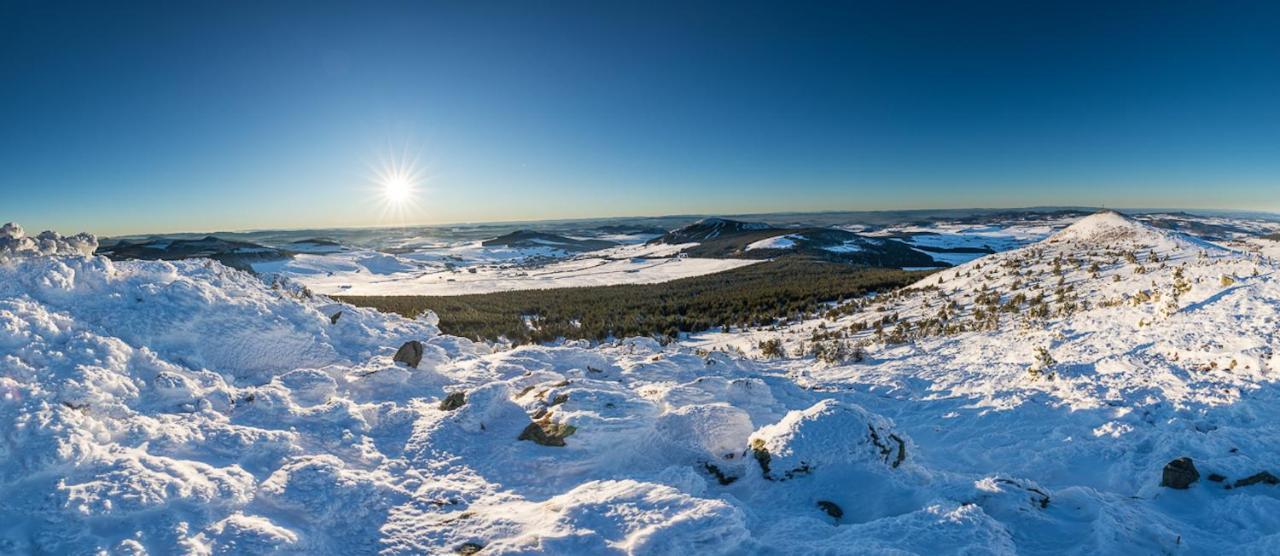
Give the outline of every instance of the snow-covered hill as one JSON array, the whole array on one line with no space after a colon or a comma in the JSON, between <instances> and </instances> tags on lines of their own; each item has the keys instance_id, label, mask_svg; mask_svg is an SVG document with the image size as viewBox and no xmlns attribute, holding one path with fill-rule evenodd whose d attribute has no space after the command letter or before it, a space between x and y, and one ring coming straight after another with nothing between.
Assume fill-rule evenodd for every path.
<instances>
[{"instance_id":1,"label":"snow-covered hill","mask_svg":"<svg viewBox=\"0 0 1280 556\"><path fill-rule=\"evenodd\" d=\"M85 239L47 237L46 249L14 249L0 253L0 553L258 553L523 554L1208 553L1280 551L1280 498L1267 482L1224 488L1261 471L1280 472L1275 350L1280 296L1275 263L1104 214L1090 217L1037 245L987 257L931 276L908 291L843 306L828 319L786 329L706 336L699 347L632 339L601 346L526 347L503 351L437 333L431 316L412 321L331 302L288 283L269 284L211 261L119 262L81 255ZM702 349L778 339L788 351L809 344L820 323L822 346L843 342L866 353L863 362L841 361L825 346L823 358L761 360ZM1189 455L1203 477L1186 491L1159 487L1166 462Z\"/></svg>"}]
</instances>

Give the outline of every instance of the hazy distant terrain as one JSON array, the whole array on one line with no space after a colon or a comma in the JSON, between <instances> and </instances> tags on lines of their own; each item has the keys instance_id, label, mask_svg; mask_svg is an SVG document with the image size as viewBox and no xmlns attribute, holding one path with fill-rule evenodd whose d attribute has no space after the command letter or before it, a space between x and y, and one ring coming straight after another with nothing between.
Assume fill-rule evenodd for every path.
<instances>
[{"instance_id":1,"label":"hazy distant terrain","mask_svg":"<svg viewBox=\"0 0 1280 556\"><path fill-rule=\"evenodd\" d=\"M208 255L230 265L294 279L320 293L348 295L457 295L553 288L659 283L729 270L763 260L795 257L867 267L910 268L943 268L1038 241L1091 212L1087 209L1040 209L1032 210L974 210L771 214L713 218L693 217L630 218L433 227L198 234L106 239L100 252L114 258L177 259ZM1190 214L1181 212L1152 212L1136 215L1144 222L1219 242L1272 233L1280 226L1274 218L1255 215Z\"/></svg>"}]
</instances>

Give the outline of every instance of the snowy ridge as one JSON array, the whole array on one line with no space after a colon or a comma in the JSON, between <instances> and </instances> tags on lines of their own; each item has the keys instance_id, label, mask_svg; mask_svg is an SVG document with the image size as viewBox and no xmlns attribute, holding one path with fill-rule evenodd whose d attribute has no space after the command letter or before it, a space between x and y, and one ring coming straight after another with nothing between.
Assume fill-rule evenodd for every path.
<instances>
[{"instance_id":1,"label":"snowy ridge","mask_svg":"<svg viewBox=\"0 0 1280 556\"><path fill-rule=\"evenodd\" d=\"M790 358L775 363L815 390L863 392L855 400L867 410L893 418L897 429L919 446L921 463L933 473L988 474L1015 481L1034 481L1052 502L1017 519L985 504L982 509L1006 526L1020 553L1103 552L1208 553L1226 550L1273 552L1280 548L1280 523L1249 508L1276 507L1277 494L1271 486L1228 487L1264 471L1280 475L1280 448L1272 441L1280 431L1280 335L1280 265L1266 255L1225 249L1111 214L1091 216L1045 241L938 272L904 291L836 307L825 317L777 329L705 334L689 340L688 345L761 354L763 342L775 340ZM1203 477L1186 492L1160 488L1161 468L1183 455L1192 458ZM977 483L1001 487L987 478Z\"/></svg>"}]
</instances>

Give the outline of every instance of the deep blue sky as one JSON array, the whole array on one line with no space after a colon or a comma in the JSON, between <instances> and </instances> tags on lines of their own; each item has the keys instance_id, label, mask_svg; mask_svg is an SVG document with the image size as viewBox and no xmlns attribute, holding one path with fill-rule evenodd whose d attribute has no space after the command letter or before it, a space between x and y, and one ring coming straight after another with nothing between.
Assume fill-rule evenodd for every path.
<instances>
[{"instance_id":1,"label":"deep blue sky","mask_svg":"<svg viewBox=\"0 0 1280 556\"><path fill-rule=\"evenodd\" d=\"M681 213L1047 205L1152 206L1280 210L1280 3L1185 3L895 2L810 4L543 2L361 3L281 2L0 2L0 218L33 227L101 233L365 225ZM372 180L379 160L406 150L419 156L426 175L412 210L386 215Z\"/></svg>"}]
</instances>

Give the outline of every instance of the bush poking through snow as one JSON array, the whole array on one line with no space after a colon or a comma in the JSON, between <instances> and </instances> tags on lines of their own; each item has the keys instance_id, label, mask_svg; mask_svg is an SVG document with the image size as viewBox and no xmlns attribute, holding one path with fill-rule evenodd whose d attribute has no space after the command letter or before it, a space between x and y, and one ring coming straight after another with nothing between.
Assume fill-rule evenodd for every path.
<instances>
[{"instance_id":1,"label":"bush poking through snow","mask_svg":"<svg viewBox=\"0 0 1280 556\"><path fill-rule=\"evenodd\" d=\"M759 343L759 348L763 357L767 359L774 359L784 357L785 353L781 340L773 337L772 339L764 340Z\"/></svg>"},{"instance_id":2,"label":"bush poking through snow","mask_svg":"<svg viewBox=\"0 0 1280 556\"><path fill-rule=\"evenodd\" d=\"M1035 361L1032 366L1028 369L1028 374L1034 378L1038 378L1042 376L1047 376L1052 380L1053 374L1049 371L1058 363L1053 357L1046 347L1041 346L1036 348Z\"/></svg>"}]
</instances>

